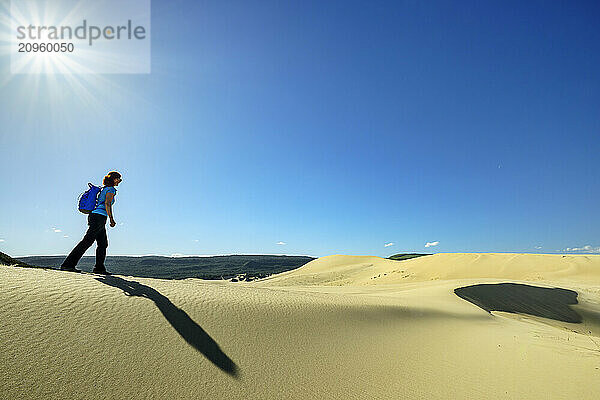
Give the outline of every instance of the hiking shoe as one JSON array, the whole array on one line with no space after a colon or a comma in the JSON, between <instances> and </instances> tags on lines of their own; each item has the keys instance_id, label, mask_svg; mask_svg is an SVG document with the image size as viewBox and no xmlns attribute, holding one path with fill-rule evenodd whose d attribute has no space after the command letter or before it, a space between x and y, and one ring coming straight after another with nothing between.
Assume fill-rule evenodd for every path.
<instances>
[{"instance_id":1,"label":"hiking shoe","mask_svg":"<svg viewBox=\"0 0 600 400\"><path fill-rule=\"evenodd\" d=\"M73 267L70 268L64 267L61 266L60 269L61 271L74 272L79 273L82 271Z\"/></svg>"},{"instance_id":2,"label":"hiking shoe","mask_svg":"<svg viewBox=\"0 0 600 400\"><path fill-rule=\"evenodd\" d=\"M103 270L93 269L92 273L106 275L112 275L112 274L104 269Z\"/></svg>"}]
</instances>

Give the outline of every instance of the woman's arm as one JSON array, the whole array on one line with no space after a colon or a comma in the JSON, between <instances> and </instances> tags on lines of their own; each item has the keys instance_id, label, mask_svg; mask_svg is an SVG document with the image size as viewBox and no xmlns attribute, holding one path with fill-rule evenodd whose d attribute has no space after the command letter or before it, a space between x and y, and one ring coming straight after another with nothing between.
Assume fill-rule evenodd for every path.
<instances>
[{"instance_id":1,"label":"woman's arm","mask_svg":"<svg viewBox=\"0 0 600 400\"><path fill-rule=\"evenodd\" d=\"M108 192L107 194L106 192L105 204L105 208L110 221L110 226L113 227L117 224L116 223L113 217L112 208L112 202L114 197L114 193L112 193Z\"/></svg>"}]
</instances>

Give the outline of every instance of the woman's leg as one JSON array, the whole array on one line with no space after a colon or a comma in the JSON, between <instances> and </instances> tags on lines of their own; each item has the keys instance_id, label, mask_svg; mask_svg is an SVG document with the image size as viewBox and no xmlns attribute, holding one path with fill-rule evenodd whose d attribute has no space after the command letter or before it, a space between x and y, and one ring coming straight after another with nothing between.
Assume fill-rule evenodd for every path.
<instances>
[{"instance_id":1,"label":"woman's leg","mask_svg":"<svg viewBox=\"0 0 600 400\"><path fill-rule=\"evenodd\" d=\"M75 267L83 255L96 239L101 230L105 229L104 225L98 217L103 217L103 221L106 222L106 217L98 214L88 214L88 223L89 227L84 237L80 242L70 253L63 262L61 268L66 269L71 269Z\"/></svg>"},{"instance_id":2,"label":"woman's leg","mask_svg":"<svg viewBox=\"0 0 600 400\"><path fill-rule=\"evenodd\" d=\"M105 271L105 267L104 263L106 255L106 250L108 246L108 242L106 229L104 225L103 228L99 233L96 239L97 244L96 253L96 263L94 269L96 271Z\"/></svg>"}]
</instances>

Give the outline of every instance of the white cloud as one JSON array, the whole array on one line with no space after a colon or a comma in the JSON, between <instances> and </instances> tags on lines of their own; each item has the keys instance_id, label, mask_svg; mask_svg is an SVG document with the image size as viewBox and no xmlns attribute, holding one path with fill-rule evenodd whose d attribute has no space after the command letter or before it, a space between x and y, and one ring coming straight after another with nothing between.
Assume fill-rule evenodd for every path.
<instances>
[{"instance_id":1,"label":"white cloud","mask_svg":"<svg viewBox=\"0 0 600 400\"><path fill-rule=\"evenodd\" d=\"M69 237L69 235L65 235L62 237L67 238Z\"/></svg>"},{"instance_id":2,"label":"white cloud","mask_svg":"<svg viewBox=\"0 0 600 400\"><path fill-rule=\"evenodd\" d=\"M535 246L534 248L540 250L538 249L542 249L542 246Z\"/></svg>"},{"instance_id":3,"label":"white cloud","mask_svg":"<svg viewBox=\"0 0 600 400\"><path fill-rule=\"evenodd\" d=\"M394 243L392 242L390 242L385 244L384 243L384 247L389 247L394 245Z\"/></svg>"},{"instance_id":4,"label":"white cloud","mask_svg":"<svg viewBox=\"0 0 600 400\"><path fill-rule=\"evenodd\" d=\"M288 243L282 242L284 241L280 241L276 244L279 245L285 245Z\"/></svg>"},{"instance_id":5,"label":"white cloud","mask_svg":"<svg viewBox=\"0 0 600 400\"><path fill-rule=\"evenodd\" d=\"M436 246L439 244L439 241L435 241L433 242L427 242L425 246L426 248Z\"/></svg>"},{"instance_id":6,"label":"white cloud","mask_svg":"<svg viewBox=\"0 0 600 400\"><path fill-rule=\"evenodd\" d=\"M192 241L196 242L199 242L199 239L195 239Z\"/></svg>"},{"instance_id":7,"label":"white cloud","mask_svg":"<svg viewBox=\"0 0 600 400\"><path fill-rule=\"evenodd\" d=\"M53 227L51 228L53 232L58 233L62 232L62 230L55 227Z\"/></svg>"},{"instance_id":8,"label":"white cloud","mask_svg":"<svg viewBox=\"0 0 600 400\"><path fill-rule=\"evenodd\" d=\"M0 239L0 242L4 242L6 240L4 239Z\"/></svg>"},{"instance_id":9,"label":"white cloud","mask_svg":"<svg viewBox=\"0 0 600 400\"><path fill-rule=\"evenodd\" d=\"M585 245L581 247L567 247L567 248L562 250L562 251L571 252L575 252L596 253L600 253L600 246L598 247L594 247L590 245Z\"/></svg>"}]
</instances>

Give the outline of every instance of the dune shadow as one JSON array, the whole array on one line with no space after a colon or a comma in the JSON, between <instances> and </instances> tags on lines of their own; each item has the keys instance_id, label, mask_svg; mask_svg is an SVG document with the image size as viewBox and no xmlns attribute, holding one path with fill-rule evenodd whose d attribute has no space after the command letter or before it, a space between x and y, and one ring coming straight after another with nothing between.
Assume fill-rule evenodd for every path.
<instances>
[{"instance_id":1,"label":"dune shadow","mask_svg":"<svg viewBox=\"0 0 600 400\"><path fill-rule=\"evenodd\" d=\"M187 313L176 306L165 296L153 288L134 281L129 281L116 276L106 276L99 278L94 278L101 283L121 289L127 296L136 296L148 298L154 302L165 318L184 340L202 354L216 366L233 377L237 377L238 373L238 366L222 351L218 345L202 327L197 324Z\"/></svg>"},{"instance_id":2,"label":"dune shadow","mask_svg":"<svg viewBox=\"0 0 600 400\"><path fill-rule=\"evenodd\" d=\"M582 317L569 306L577 303L578 292L560 288L547 288L515 283L500 283L498 284L480 284L457 288L453 291L459 297L472 303L489 312L498 311L527 314L570 323L582 323Z\"/></svg>"}]
</instances>

